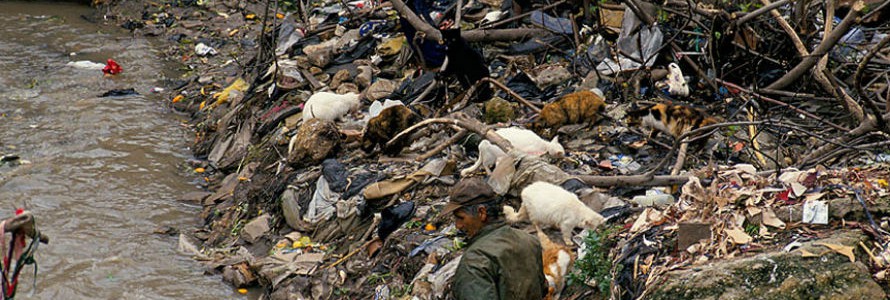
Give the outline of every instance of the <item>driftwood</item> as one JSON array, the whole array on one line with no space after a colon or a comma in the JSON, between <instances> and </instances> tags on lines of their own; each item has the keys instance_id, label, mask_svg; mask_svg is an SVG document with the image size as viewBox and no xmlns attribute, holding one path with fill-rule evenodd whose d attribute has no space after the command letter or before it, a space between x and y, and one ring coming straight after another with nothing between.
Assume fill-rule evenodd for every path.
<instances>
[{"instance_id":1,"label":"driftwood","mask_svg":"<svg viewBox=\"0 0 890 300\"><path fill-rule=\"evenodd\" d=\"M461 36L468 42L514 41L537 36L546 36L551 34L547 30L535 28L517 28L515 29L496 29L490 30L484 29L470 30L465 32L461 32ZM402 0L391 0L393 7L402 17L406 19L412 27L423 33L425 39L428 40L442 42L443 40L441 32L421 19L411 10L407 6Z\"/></svg>"},{"instance_id":2,"label":"driftwood","mask_svg":"<svg viewBox=\"0 0 890 300\"><path fill-rule=\"evenodd\" d=\"M18 215L3 220L5 223L5 232L16 232L23 233L32 238L37 237L41 243L49 243L49 237L36 229L34 218L31 212L26 211Z\"/></svg>"},{"instance_id":3,"label":"driftwood","mask_svg":"<svg viewBox=\"0 0 890 300\"><path fill-rule=\"evenodd\" d=\"M397 143L400 139L407 138L413 132L423 127L433 124L448 124L457 126L478 134L496 145L509 154L514 148L511 143L495 133L495 128L484 124L476 120L467 117L460 113L455 113L453 118L435 118L425 120L399 133L386 144L388 145ZM618 186L661 186L682 184L688 181L688 176L656 176L653 171L645 174L624 176L603 176L581 175L572 175L593 186L603 187Z\"/></svg>"}]
</instances>

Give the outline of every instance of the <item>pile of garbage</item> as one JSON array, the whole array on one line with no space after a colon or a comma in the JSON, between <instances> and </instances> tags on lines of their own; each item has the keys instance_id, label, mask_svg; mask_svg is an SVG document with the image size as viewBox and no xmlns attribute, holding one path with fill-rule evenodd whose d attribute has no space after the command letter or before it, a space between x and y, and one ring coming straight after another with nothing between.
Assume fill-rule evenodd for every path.
<instances>
[{"instance_id":1,"label":"pile of garbage","mask_svg":"<svg viewBox=\"0 0 890 300\"><path fill-rule=\"evenodd\" d=\"M798 251L803 258L843 255L853 260L867 252L869 279L885 281L890 260L888 207L887 86L888 42L886 4L847 0L826 8L821 2L679 2L651 3L634 0L590 3L560 1L543 3L507 0L365 1L174 1L145 4L113 3L123 27L170 40L168 52L188 67L183 82L172 83L171 107L191 113L195 158L189 161L205 191L182 197L202 204L204 227L180 234L180 250L208 263L208 268L238 288L262 286L268 299L349 298L372 299L444 299L464 245L449 215L440 215L450 188L462 177L481 176L514 207L523 188L539 180L559 185L609 220L604 225L575 233L572 246L576 261L562 298L643 298L670 290L655 291L674 272L766 251ZM868 235L860 245L821 243L826 251L815 253L799 246L851 227ZM644 133L664 131L662 138ZM710 297L704 293L680 297Z\"/></svg>"}]
</instances>

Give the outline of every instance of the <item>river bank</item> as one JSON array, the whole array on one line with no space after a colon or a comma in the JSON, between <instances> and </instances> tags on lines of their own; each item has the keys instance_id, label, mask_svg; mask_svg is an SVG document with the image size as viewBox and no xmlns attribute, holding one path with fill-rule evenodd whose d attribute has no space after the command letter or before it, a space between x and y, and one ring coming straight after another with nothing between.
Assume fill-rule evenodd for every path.
<instances>
[{"instance_id":1,"label":"river bank","mask_svg":"<svg viewBox=\"0 0 890 300\"><path fill-rule=\"evenodd\" d=\"M459 171L472 164L480 135L503 147L480 121L501 126L527 123L543 103L570 91L601 87L606 92L606 122L595 129L575 128L559 132L568 159L540 159L520 156L506 177L490 176L516 205L519 190L533 181L550 181L576 192L586 204L610 219L610 223L588 237L586 231L576 235L572 249L583 263L572 269L576 276L562 296L566 299L606 298L609 293L624 298L648 296L707 298L738 294L752 280L777 297L807 298L806 290L825 290L838 274L806 272L817 267L791 268L801 264L829 264L825 267L857 273L837 289L854 288L861 297L885 296L882 258L887 249L881 245L888 198L882 149L857 154L857 168L839 167L838 157L815 157L832 168L813 165L804 151L814 140L767 130L755 132L754 125L768 127L762 123L742 124L714 135L717 166L709 166L707 157L690 157L681 177L625 177L614 183L607 178L664 170L663 157L673 158L670 148L648 143L622 121L633 100L665 100L639 87L657 75L601 75L570 55L544 46L493 41L490 35L470 35L484 49L497 82L508 87L496 90L497 100L461 106L461 82L431 84L437 78L409 46L413 41L397 34L399 7L368 2L345 7L323 1L302 10L247 1L173 1L161 3L125 1L97 8L100 15L115 16L109 22L128 28L135 34L157 36L168 41L166 57L183 65L185 85L170 90L169 105L191 114L194 159L189 160L194 175L207 190L182 196L182 200L202 205L203 227L180 234L180 250L207 263L207 269L238 288L261 286L267 299L377 299L436 298L448 293L447 285L463 247L449 216L439 215L450 187L460 178ZM442 108L451 99L465 118L460 130L438 125L413 136L402 152L363 151L371 100L408 99L426 98L410 108L427 119L437 117L462 118ZM354 91L365 99L358 110L334 122L304 119L302 109L310 96L326 89L342 94ZM753 108L746 119L727 110L750 103L740 88L709 90L709 80L700 79L686 87L689 101L707 102L708 113L725 117L727 121L754 120ZM788 249L793 255L741 261L734 278L745 279L730 289L713 282L687 281L681 271L723 268L710 262L749 257L758 252L777 254L795 242L803 244ZM830 202L824 225L802 220L803 202ZM855 253L849 263L831 251L812 253L819 243L849 247ZM522 34L497 39L523 41L522 37L541 34L539 29L524 27ZM553 31L578 32L549 19L541 24ZM471 34L485 14L465 15ZM756 172L793 166L807 167L778 174ZM655 282L672 278L670 288L657 291ZM669 196L652 187L675 184ZM863 189L868 202L859 207L855 199ZM577 250L592 247L599 255L583 256ZM607 49L590 38L586 49ZM657 64L667 67L670 55L661 55ZM675 96L669 81L665 93ZM795 122L824 122L809 118Z\"/></svg>"}]
</instances>

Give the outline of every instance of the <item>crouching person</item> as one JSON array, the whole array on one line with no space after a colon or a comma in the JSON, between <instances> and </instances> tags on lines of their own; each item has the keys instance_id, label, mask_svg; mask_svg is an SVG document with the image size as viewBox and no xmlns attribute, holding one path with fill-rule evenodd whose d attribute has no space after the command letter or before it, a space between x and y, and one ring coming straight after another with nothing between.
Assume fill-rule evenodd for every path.
<instances>
[{"instance_id":1,"label":"crouching person","mask_svg":"<svg viewBox=\"0 0 890 300\"><path fill-rule=\"evenodd\" d=\"M542 263L542 248L539 241L533 236L523 231L507 226L502 217L499 198L484 180L475 178L461 180L453 189L450 195L450 201L443 210L443 214L453 213L456 227L467 235L467 246L453 278L452 293L457 300L476 299L542 299L547 292Z\"/></svg>"}]
</instances>

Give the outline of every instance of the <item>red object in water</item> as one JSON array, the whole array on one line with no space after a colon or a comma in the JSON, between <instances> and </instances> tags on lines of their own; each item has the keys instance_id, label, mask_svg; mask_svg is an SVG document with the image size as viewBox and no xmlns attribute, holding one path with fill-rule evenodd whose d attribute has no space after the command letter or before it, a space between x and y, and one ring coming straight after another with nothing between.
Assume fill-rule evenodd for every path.
<instances>
[{"instance_id":1,"label":"red object in water","mask_svg":"<svg viewBox=\"0 0 890 300\"><path fill-rule=\"evenodd\" d=\"M15 214L16 216L21 214L25 211L24 210L23 208L17 208L15 212Z\"/></svg>"},{"instance_id":2,"label":"red object in water","mask_svg":"<svg viewBox=\"0 0 890 300\"><path fill-rule=\"evenodd\" d=\"M103 73L107 74L114 75L121 73L123 71L122 67L118 64L112 59L107 59L107 63L103 69L102 68Z\"/></svg>"}]
</instances>

